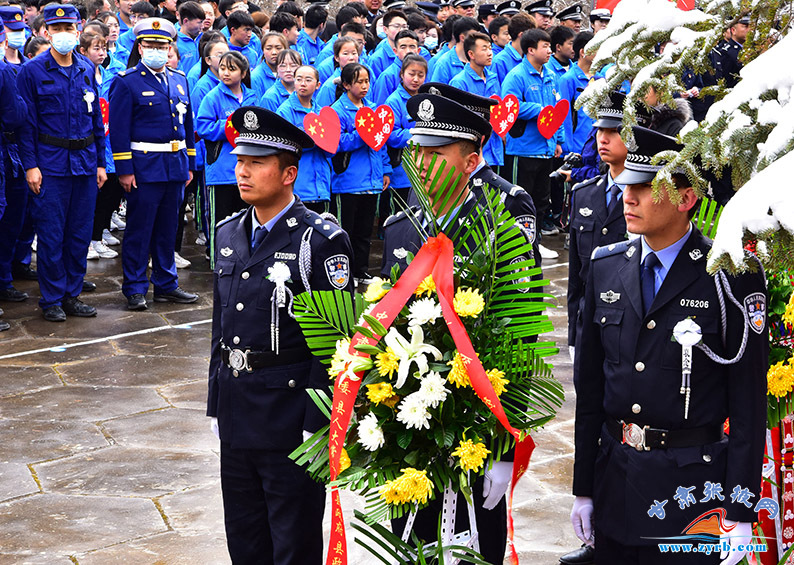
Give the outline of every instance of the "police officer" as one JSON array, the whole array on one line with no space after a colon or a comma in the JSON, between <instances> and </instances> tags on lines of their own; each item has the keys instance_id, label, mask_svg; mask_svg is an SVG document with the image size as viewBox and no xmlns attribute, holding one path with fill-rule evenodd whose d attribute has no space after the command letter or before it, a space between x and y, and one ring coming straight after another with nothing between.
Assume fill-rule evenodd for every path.
<instances>
[{"instance_id":1,"label":"police officer","mask_svg":"<svg viewBox=\"0 0 794 565\"><path fill-rule=\"evenodd\" d=\"M538 28L548 31L552 26L554 16L554 12L552 9L552 0L538 0L529 4L524 9L534 18Z\"/></svg>"},{"instance_id":2,"label":"police officer","mask_svg":"<svg viewBox=\"0 0 794 565\"><path fill-rule=\"evenodd\" d=\"M750 27L750 20L749 16L744 16L735 24L728 29L728 37L721 40L717 45L710 55L714 67L717 73L715 80L724 79L726 88L733 88L739 81L739 74L743 66L739 58Z\"/></svg>"},{"instance_id":3,"label":"police officer","mask_svg":"<svg viewBox=\"0 0 794 565\"><path fill-rule=\"evenodd\" d=\"M111 86L109 132L114 161L120 184L127 194L127 224L122 246L123 291L129 310L144 310L148 307L145 297L149 284L146 271L150 255L152 262L151 278L155 302L194 303L199 296L179 288L174 254L176 236L185 186L192 180L195 162L193 117L186 78L182 72L166 67L170 45L176 35L176 30L170 22L161 18L146 18L133 27L136 37L129 63L131 67L120 73Z\"/></svg>"},{"instance_id":4,"label":"police officer","mask_svg":"<svg viewBox=\"0 0 794 565\"><path fill-rule=\"evenodd\" d=\"M322 561L322 521L325 497L323 485L316 483L287 457L302 442L302 432L316 432L325 422L306 392L306 388L328 388L328 373L309 351L299 325L291 316L291 296L315 290L352 290L350 271L351 244L345 231L307 208L292 192L302 151L315 145L305 133L281 117L262 108L248 106L235 110L231 122L239 133L233 153L237 156L236 175L241 198L252 206L218 224L215 273L212 338L207 415L213 417L221 443L221 478L228 549L234 563L316 565Z\"/></svg>"},{"instance_id":5,"label":"police officer","mask_svg":"<svg viewBox=\"0 0 794 565\"><path fill-rule=\"evenodd\" d=\"M19 93L27 105L29 126L19 130L21 138L18 146L28 185L34 195L31 205L33 218L38 236L37 253L38 277L41 296L39 304L47 321L64 322L67 315L85 317L96 316L96 309L79 300L86 271L86 258L91 236L91 222L85 219L93 217L97 191L105 183L104 129L93 65L86 59L72 54L78 43L80 15L73 5L50 4L43 9L47 37L52 45L49 50L24 65L18 75Z\"/></svg>"},{"instance_id":6,"label":"police officer","mask_svg":"<svg viewBox=\"0 0 794 565\"><path fill-rule=\"evenodd\" d=\"M659 538L679 536L707 510L724 511L720 524L731 530L719 540L731 546L730 557L721 563L736 564L744 554L738 545L749 543L759 494L765 434L768 343L765 278L754 256L747 259L759 267L757 272L731 276L720 271L713 276L705 270L711 243L690 223L699 201L685 174L672 175L680 202L672 203L666 189L655 203L651 181L663 164L652 161L661 151L682 149L674 139L641 127L633 128L637 148L630 147L622 173L613 180L624 185L623 203L627 229L641 238L595 249L585 292L582 332L578 339L574 378L576 390L575 453L573 492L576 496L571 516L575 532L584 541L595 545L596 563L628 565L710 563L721 562L718 553L660 553ZM729 437L722 432L726 417L730 422Z\"/></svg>"},{"instance_id":7,"label":"police officer","mask_svg":"<svg viewBox=\"0 0 794 565\"><path fill-rule=\"evenodd\" d=\"M567 27L571 29L576 33L580 33L583 19L583 6L578 4L573 4L558 13L556 16L561 26Z\"/></svg>"}]
</instances>

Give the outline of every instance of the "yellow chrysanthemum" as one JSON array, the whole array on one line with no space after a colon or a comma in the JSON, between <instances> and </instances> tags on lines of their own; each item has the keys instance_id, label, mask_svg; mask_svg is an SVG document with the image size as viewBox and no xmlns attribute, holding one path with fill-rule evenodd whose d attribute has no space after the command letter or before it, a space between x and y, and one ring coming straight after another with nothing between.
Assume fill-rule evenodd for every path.
<instances>
[{"instance_id":1,"label":"yellow chrysanthemum","mask_svg":"<svg viewBox=\"0 0 794 565\"><path fill-rule=\"evenodd\" d=\"M433 487L432 482L427 476L426 471L422 471L412 468L400 469L403 474L394 480L388 482L379 488L380 497L389 504L403 504L411 502L416 502L422 504L426 504Z\"/></svg>"},{"instance_id":2,"label":"yellow chrysanthemum","mask_svg":"<svg viewBox=\"0 0 794 565\"><path fill-rule=\"evenodd\" d=\"M387 376L391 378L398 369L399 367L399 358L389 346L384 352L377 354L376 359L376 366L381 376Z\"/></svg>"},{"instance_id":3,"label":"yellow chrysanthemum","mask_svg":"<svg viewBox=\"0 0 794 565\"><path fill-rule=\"evenodd\" d=\"M398 395L394 395L382 401L382 403L390 408L394 408L397 403L399 402L401 397Z\"/></svg>"},{"instance_id":4,"label":"yellow chrysanthemum","mask_svg":"<svg viewBox=\"0 0 794 565\"><path fill-rule=\"evenodd\" d=\"M458 388L470 387L471 383L466 368L467 363L457 350L452 360L446 364L452 367L450 371L447 375L447 380Z\"/></svg>"},{"instance_id":5,"label":"yellow chrysanthemum","mask_svg":"<svg viewBox=\"0 0 794 565\"><path fill-rule=\"evenodd\" d=\"M453 300L453 306L456 313L462 317L476 317L481 313L485 305L483 297L479 293L479 289L458 289Z\"/></svg>"},{"instance_id":6,"label":"yellow chrysanthemum","mask_svg":"<svg viewBox=\"0 0 794 565\"><path fill-rule=\"evenodd\" d=\"M505 389L507 384L509 384L509 380L503 377L506 375L503 371L496 369L491 369L486 373L493 388L497 396L499 396L503 393Z\"/></svg>"},{"instance_id":7,"label":"yellow chrysanthemum","mask_svg":"<svg viewBox=\"0 0 794 565\"><path fill-rule=\"evenodd\" d=\"M388 405L388 401L394 397L395 397L391 384L387 383L377 383L368 385L366 394L368 399L376 405L383 403Z\"/></svg>"},{"instance_id":8,"label":"yellow chrysanthemum","mask_svg":"<svg viewBox=\"0 0 794 565\"><path fill-rule=\"evenodd\" d=\"M421 297L423 294L427 294L427 296L431 296L436 290L436 286L434 281L432 275L428 275L418 286L414 293L417 297Z\"/></svg>"},{"instance_id":9,"label":"yellow chrysanthemum","mask_svg":"<svg viewBox=\"0 0 794 565\"><path fill-rule=\"evenodd\" d=\"M794 325L794 293L792 293L788 303L784 314L782 318L783 322L789 325Z\"/></svg>"},{"instance_id":10,"label":"yellow chrysanthemum","mask_svg":"<svg viewBox=\"0 0 794 565\"><path fill-rule=\"evenodd\" d=\"M768 386L768 393L776 397L781 398L791 392L794 387L794 366L791 365L791 358L788 362L780 362L770 367L767 374Z\"/></svg>"},{"instance_id":11,"label":"yellow chrysanthemum","mask_svg":"<svg viewBox=\"0 0 794 565\"><path fill-rule=\"evenodd\" d=\"M460 442L458 447L452 453L452 455L459 458L461 468L465 471L479 471L483 465L486 457L490 452L481 441L476 444L471 440L466 439Z\"/></svg>"},{"instance_id":12,"label":"yellow chrysanthemum","mask_svg":"<svg viewBox=\"0 0 794 565\"><path fill-rule=\"evenodd\" d=\"M379 277L375 277L368 286L366 291L364 294L364 300L370 303L373 303L378 301L387 293L389 289L383 286L390 282Z\"/></svg>"},{"instance_id":13,"label":"yellow chrysanthemum","mask_svg":"<svg viewBox=\"0 0 794 565\"><path fill-rule=\"evenodd\" d=\"M351 461L347 451L343 448L340 453L339 472L343 472L351 466Z\"/></svg>"}]
</instances>

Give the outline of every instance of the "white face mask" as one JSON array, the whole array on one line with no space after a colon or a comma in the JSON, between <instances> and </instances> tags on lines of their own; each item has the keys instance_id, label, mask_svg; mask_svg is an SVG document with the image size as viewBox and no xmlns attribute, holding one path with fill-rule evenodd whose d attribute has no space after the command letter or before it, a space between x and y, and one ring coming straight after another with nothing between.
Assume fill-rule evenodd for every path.
<instances>
[{"instance_id":1,"label":"white face mask","mask_svg":"<svg viewBox=\"0 0 794 565\"><path fill-rule=\"evenodd\" d=\"M144 48L141 59L145 65L153 69L159 69L165 66L168 60L168 50L163 50L151 48Z\"/></svg>"},{"instance_id":2,"label":"white face mask","mask_svg":"<svg viewBox=\"0 0 794 565\"><path fill-rule=\"evenodd\" d=\"M25 31L8 31L6 35L7 35L8 46L14 49L21 50L24 46L26 42Z\"/></svg>"},{"instance_id":3,"label":"white face mask","mask_svg":"<svg viewBox=\"0 0 794 565\"><path fill-rule=\"evenodd\" d=\"M66 55L72 51L78 44L78 39L77 35L71 32L59 32L51 35L51 44L56 51L62 55Z\"/></svg>"}]
</instances>

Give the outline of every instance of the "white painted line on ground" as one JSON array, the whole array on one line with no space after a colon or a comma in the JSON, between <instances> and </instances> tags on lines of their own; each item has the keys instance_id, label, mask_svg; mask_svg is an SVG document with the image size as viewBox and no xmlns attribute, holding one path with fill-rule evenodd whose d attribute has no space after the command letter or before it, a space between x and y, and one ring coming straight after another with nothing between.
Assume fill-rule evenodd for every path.
<instances>
[{"instance_id":1,"label":"white painted line on ground","mask_svg":"<svg viewBox=\"0 0 794 565\"><path fill-rule=\"evenodd\" d=\"M80 346L90 345L105 342L111 340L120 339L133 336L147 334L169 329L190 329L194 326L211 323L212 319L207 319L198 321L172 325L171 324L124 333L114 335L75 343L67 343L57 346L19 352L0 356L0 360L8 359L41 353L52 352L62 352L68 349Z\"/></svg>"},{"instance_id":2,"label":"white painted line on ground","mask_svg":"<svg viewBox=\"0 0 794 565\"><path fill-rule=\"evenodd\" d=\"M561 263L556 263L549 265L542 264L541 268L543 269L541 270L546 270L559 267L562 266L568 266L568 262L559 262Z\"/></svg>"}]
</instances>

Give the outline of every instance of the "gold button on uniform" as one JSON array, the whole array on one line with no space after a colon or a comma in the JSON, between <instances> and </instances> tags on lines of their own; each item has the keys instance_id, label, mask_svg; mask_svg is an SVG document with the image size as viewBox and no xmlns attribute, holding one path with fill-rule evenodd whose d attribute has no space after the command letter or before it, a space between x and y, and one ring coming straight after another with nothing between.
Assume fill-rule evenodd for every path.
<instances>
[{"instance_id":1,"label":"gold button on uniform","mask_svg":"<svg viewBox=\"0 0 794 565\"><path fill-rule=\"evenodd\" d=\"M247 272L243 272L241 276L243 280L247 280L249 278L250 274Z\"/></svg>"},{"instance_id":2,"label":"gold button on uniform","mask_svg":"<svg viewBox=\"0 0 794 565\"><path fill-rule=\"evenodd\" d=\"M240 343L240 339L239 336L234 336L232 341L233 341L234 344L238 344Z\"/></svg>"},{"instance_id":3,"label":"gold button on uniform","mask_svg":"<svg viewBox=\"0 0 794 565\"><path fill-rule=\"evenodd\" d=\"M644 371L645 367L644 363L642 362L638 362L635 364L635 368L637 372L641 372Z\"/></svg>"},{"instance_id":4,"label":"gold button on uniform","mask_svg":"<svg viewBox=\"0 0 794 565\"><path fill-rule=\"evenodd\" d=\"M647 324L647 329L652 330L656 327L656 323L654 320L650 320Z\"/></svg>"},{"instance_id":5,"label":"gold button on uniform","mask_svg":"<svg viewBox=\"0 0 794 565\"><path fill-rule=\"evenodd\" d=\"M242 303L237 303L236 307L237 311L242 311L244 308L244 304Z\"/></svg>"},{"instance_id":6,"label":"gold button on uniform","mask_svg":"<svg viewBox=\"0 0 794 565\"><path fill-rule=\"evenodd\" d=\"M639 414L641 411L641 407L640 405L635 403L635 404L632 405L632 412L635 414Z\"/></svg>"}]
</instances>

